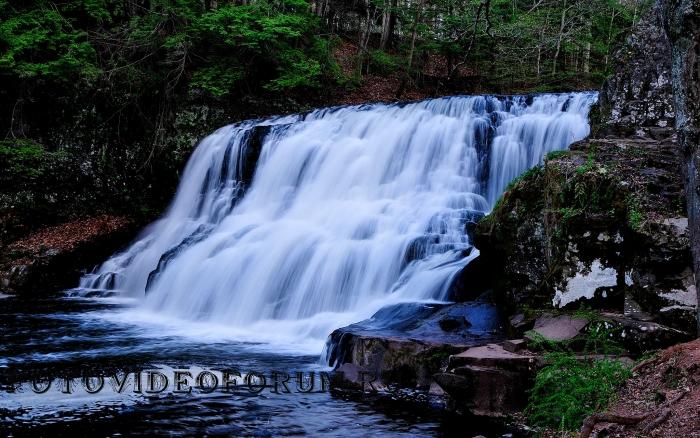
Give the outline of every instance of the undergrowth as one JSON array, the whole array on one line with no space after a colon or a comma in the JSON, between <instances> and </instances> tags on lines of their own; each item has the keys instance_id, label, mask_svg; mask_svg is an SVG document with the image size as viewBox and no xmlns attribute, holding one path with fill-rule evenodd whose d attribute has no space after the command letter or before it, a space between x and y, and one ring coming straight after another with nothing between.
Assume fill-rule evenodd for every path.
<instances>
[{"instance_id":1,"label":"undergrowth","mask_svg":"<svg viewBox=\"0 0 700 438\"><path fill-rule=\"evenodd\" d=\"M534 386L530 393L528 405L525 412L530 422L535 426L567 431L579 430L585 418L596 412L603 411L614 396L617 389L632 375L629 367L617 360L603 357L623 351L611 338L612 332L606 324L593 319L586 335L583 354L574 352L571 343L549 341L541 337L535 337L534 345L546 351L544 358L547 364L537 373ZM602 357L588 356L594 354L604 355Z\"/></svg>"}]
</instances>

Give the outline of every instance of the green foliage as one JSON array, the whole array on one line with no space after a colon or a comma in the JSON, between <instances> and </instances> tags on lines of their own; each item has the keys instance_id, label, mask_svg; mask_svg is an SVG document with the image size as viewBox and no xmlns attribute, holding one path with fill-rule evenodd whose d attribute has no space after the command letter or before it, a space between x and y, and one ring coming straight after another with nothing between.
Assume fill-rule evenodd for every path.
<instances>
[{"instance_id":1,"label":"green foliage","mask_svg":"<svg viewBox=\"0 0 700 438\"><path fill-rule=\"evenodd\" d=\"M511 190L515 187L522 182L542 175L543 171L543 167L539 165L531 168L527 170L520 175L514 179L507 185L506 192Z\"/></svg>"},{"instance_id":2,"label":"green foliage","mask_svg":"<svg viewBox=\"0 0 700 438\"><path fill-rule=\"evenodd\" d=\"M0 58L0 75L15 75L21 78L43 77L59 81L68 81L83 77L94 78L101 72L97 64L95 49L88 42L86 32L77 29L56 10L41 2L38 8L17 11L6 4L0 8L0 47L2 51Z\"/></svg>"},{"instance_id":3,"label":"green foliage","mask_svg":"<svg viewBox=\"0 0 700 438\"><path fill-rule=\"evenodd\" d=\"M557 0L533 2L516 2L508 0L493 0L489 2L457 0L429 0L419 22L432 24L418 26L419 34L418 49L421 54L438 53L446 59L446 75L459 74L459 67L484 75L493 85L521 83L533 91L552 91L570 88L571 84L601 83L612 67L611 56L614 46L640 16L649 2L645 0L622 2L611 0ZM412 2L400 10L398 20L411 28L416 16L416 2Z\"/></svg>"},{"instance_id":4,"label":"green foliage","mask_svg":"<svg viewBox=\"0 0 700 438\"><path fill-rule=\"evenodd\" d=\"M596 167L594 159L594 155L593 151L592 151L588 154L586 163L576 168L576 172L579 174L584 174L590 171L595 169Z\"/></svg>"},{"instance_id":5,"label":"green foliage","mask_svg":"<svg viewBox=\"0 0 700 438\"><path fill-rule=\"evenodd\" d=\"M604 410L617 389L631 374L628 368L618 361L607 359L583 361L568 353L553 352L544 355L548 365L538 372L526 412L533 425L571 431L580 429L583 420L590 415Z\"/></svg>"},{"instance_id":6,"label":"green foliage","mask_svg":"<svg viewBox=\"0 0 700 438\"><path fill-rule=\"evenodd\" d=\"M537 426L572 431L580 429L583 420L590 415L604 410L618 389L631 375L630 368L615 359L599 359L591 358L583 359L574 352L567 343L548 341L541 338L538 343L539 347L548 350L544 357L547 364L537 373L534 386L531 391L528 405L525 412L532 424ZM621 350L611 339L611 332L606 323L597 320L596 314L586 313L592 319L585 341L584 352L609 354Z\"/></svg>"},{"instance_id":7,"label":"green foliage","mask_svg":"<svg viewBox=\"0 0 700 438\"><path fill-rule=\"evenodd\" d=\"M629 196L627 199L627 216L628 224L630 228L636 231L640 231L642 229L644 221L644 215L641 210L639 200L634 196Z\"/></svg>"},{"instance_id":8,"label":"green foliage","mask_svg":"<svg viewBox=\"0 0 700 438\"><path fill-rule=\"evenodd\" d=\"M306 0L253 1L247 4L226 3L215 9L205 9L199 0L155 0L135 8L122 0L98 0L53 2L38 0L19 3L3 1L0 5L0 75L25 81L34 78L59 82L72 82L83 79L93 81L102 77L118 87L121 83L149 88L156 84L165 84L167 91L189 80L189 87L219 97L230 94L241 94L241 90L265 89L278 91L318 87L324 80L333 80L334 63L328 42L322 37L317 17L311 14Z\"/></svg>"},{"instance_id":9,"label":"green foliage","mask_svg":"<svg viewBox=\"0 0 700 438\"><path fill-rule=\"evenodd\" d=\"M14 178L31 179L40 176L43 171L43 165L45 160L46 154L42 146L29 140L4 140L0 142L0 177L7 180L8 182Z\"/></svg>"},{"instance_id":10,"label":"green foliage","mask_svg":"<svg viewBox=\"0 0 700 438\"><path fill-rule=\"evenodd\" d=\"M390 74L396 72L402 64L403 60L397 58L397 57L380 50L372 50L369 54L370 71L381 74Z\"/></svg>"},{"instance_id":11,"label":"green foliage","mask_svg":"<svg viewBox=\"0 0 700 438\"><path fill-rule=\"evenodd\" d=\"M203 67L194 72L190 86L195 89L198 88L207 92L214 96L219 97L227 95L244 76L244 72L236 68L234 63L231 63L232 67L225 67L218 65Z\"/></svg>"},{"instance_id":12,"label":"green foliage","mask_svg":"<svg viewBox=\"0 0 700 438\"><path fill-rule=\"evenodd\" d=\"M567 156L569 155L569 151L567 150L560 150L558 151L553 151L547 154L545 158L545 161L555 160L555 159Z\"/></svg>"},{"instance_id":13,"label":"green foliage","mask_svg":"<svg viewBox=\"0 0 700 438\"><path fill-rule=\"evenodd\" d=\"M307 3L301 0L288 1L276 5L265 1L259 1L244 5L225 5L194 18L186 30L185 42L194 51L201 53L209 52L202 62L197 64L192 85L218 96L234 92L240 80L246 83L257 82L266 89L277 91L292 89L317 87L332 63L328 44L314 34L319 31L317 18L307 12Z\"/></svg>"}]
</instances>

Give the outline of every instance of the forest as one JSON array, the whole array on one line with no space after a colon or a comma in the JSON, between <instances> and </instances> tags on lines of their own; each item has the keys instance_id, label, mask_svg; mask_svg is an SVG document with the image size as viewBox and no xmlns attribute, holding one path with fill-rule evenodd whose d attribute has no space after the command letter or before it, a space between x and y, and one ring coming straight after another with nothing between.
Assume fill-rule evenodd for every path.
<instances>
[{"instance_id":1,"label":"forest","mask_svg":"<svg viewBox=\"0 0 700 438\"><path fill-rule=\"evenodd\" d=\"M1 234L11 238L14 228L72 216L86 209L102 210L159 211L174 188L178 171L197 140L216 127L246 118L305 110L322 105L415 99L454 93L502 93L597 88L610 70L613 47L640 17L649 2L638 0L491 0L349 1L327 0L316 3L299 0L216 1L212 0L0 0L0 158L2 162L0 208L6 214ZM55 212L44 220L46 210Z\"/></svg>"}]
</instances>

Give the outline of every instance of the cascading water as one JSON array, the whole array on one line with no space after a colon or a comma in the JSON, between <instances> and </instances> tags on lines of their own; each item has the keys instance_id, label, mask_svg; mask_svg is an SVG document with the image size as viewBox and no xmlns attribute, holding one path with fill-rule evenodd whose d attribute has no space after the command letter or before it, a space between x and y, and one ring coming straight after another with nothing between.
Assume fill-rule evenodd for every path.
<instances>
[{"instance_id":1,"label":"cascading water","mask_svg":"<svg viewBox=\"0 0 700 438\"><path fill-rule=\"evenodd\" d=\"M404 301L447 300L451 281L479 252L472 249L465 232L465 223L487 213L510 180L541 161L547 152L564 149L589 134L588 111L597 96L592 92L521 97L451 97L401 105L370 105L324 109L302 115L247 122L221 128L201 142L189 161L173 203L164 217L148 227L130 248L114 256L80 282L82 291L110 290L139 299L141 309L156 314L238 328L252 340L317 338L321 344L332 329L369 317L382 306Z\"/></svg>"}]
</instances>

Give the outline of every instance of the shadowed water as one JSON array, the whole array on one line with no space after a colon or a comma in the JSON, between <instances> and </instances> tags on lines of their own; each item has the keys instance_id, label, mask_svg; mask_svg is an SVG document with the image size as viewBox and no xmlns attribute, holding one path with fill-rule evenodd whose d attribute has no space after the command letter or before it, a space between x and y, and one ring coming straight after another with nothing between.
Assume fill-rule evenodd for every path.
<instances>
[{"instance_id":1,"label":"shadowed water","mask_svg":"<svg viewBox=\"0 0 700 438\"><path fill-rule=\"evenodd\" d=\"M62 392L61 378L104 375L134 371L158 369L166 372L176 368L217 370L235 368L242 372L298 371L318 373L326 368L318 366L318 355L273 354L257 345L228 341L201 340L121 322L111 322L103 316L119 311L125 304L118 301L51 298L39 300L23 300L7 298L0 300L0 325L3 329L0 347L0 436L268 436L304 435L319 436L345 436L349 433L369 433L373 435L437 436L448 433L457 420L432 409L429 399L421 405L375 400L368 396L355 399L321 390L320 384L312 394L298 393L294 384L290 384L291 394L273 394L271 386L256 395L243 388L231 394L218 391L206 395L195 390L190 394L174 394L170 391L154 395L134 393L133 383L129 380L123 393L118 394L107 383L104 390L94 395L87 394L77 379L70 395ZM463 418L459 420L459 432L493 430L493 426ZM29 383L33 378L43 383L46 378L57 379L45 394L34 394Z\"/></svg>"}]
</instances>

